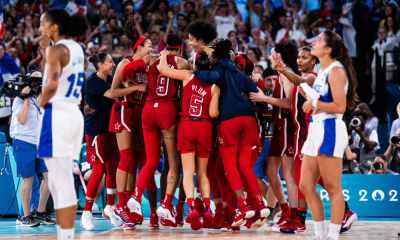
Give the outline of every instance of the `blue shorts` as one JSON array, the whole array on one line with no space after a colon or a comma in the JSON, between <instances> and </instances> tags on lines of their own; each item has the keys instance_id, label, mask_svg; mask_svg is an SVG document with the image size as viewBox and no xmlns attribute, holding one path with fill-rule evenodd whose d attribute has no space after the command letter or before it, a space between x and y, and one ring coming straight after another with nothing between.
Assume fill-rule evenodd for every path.
<instances>
[{"instance_id":1,"label":"blue shorts","mask_svg":"<svg viewBox=\"0 0 400 240\"><path fill-rule=\"evenodd\" d=\"M43 159L37 157L38 153L37 152L37 146L34 144L32 144L21 140L15 139L13 141L13 150L14 158L16 162L17 166L17 177L31 177L38 173L44 172L48 172L47 168Z\"/></svg>"},{"instance_id":2,"label":"blue shorts","mask_svg":"<svg viewBox=\"0 0 400 240\"><path fill-rule=\"evenodd\" d=\"M258 159L253 169L256 175L256 177L264 178L267 182L269 182L266 176L266 165L268 154L269 149L271 142L271 140L267 138L266 137L262 150L261 155Z\"/></svg>"}]
</instances>

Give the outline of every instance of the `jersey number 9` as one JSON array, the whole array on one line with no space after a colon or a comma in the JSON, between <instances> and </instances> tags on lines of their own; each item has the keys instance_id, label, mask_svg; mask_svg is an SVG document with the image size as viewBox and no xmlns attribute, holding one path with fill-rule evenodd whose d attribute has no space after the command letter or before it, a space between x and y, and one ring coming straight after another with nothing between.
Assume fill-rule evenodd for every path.
<instances>
[{"instance_id":1,"label":"jersey number 9","mask_svg":"<svg viewBox=\"0 0 400 240\"><path fill-rule=\"evenodd\" d=\"M168 91L169 79L169 78L163 75L159 75L157 79L157 85L156 94L160 96L166 96Z\"/></svg>"}]
</instances>

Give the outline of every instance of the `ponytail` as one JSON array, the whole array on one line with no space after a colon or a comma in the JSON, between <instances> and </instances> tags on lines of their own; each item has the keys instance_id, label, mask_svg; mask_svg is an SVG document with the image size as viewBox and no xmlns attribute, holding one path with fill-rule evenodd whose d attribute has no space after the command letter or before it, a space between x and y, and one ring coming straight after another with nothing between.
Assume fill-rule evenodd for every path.
<instances>
[{"instance_id":1,"label":"ponytail","mask_svg":"<svg viewBox=\"0 0 400 240\"><path fill-rule=\"evenodd\" d=\"M133 48L134 53L136 53L138 45L144 47L146 39L148 38L141 37L138 32L138 31L135 27L134 19L133 8L132 6L127 6L128 15L128 19L123 29L125 35L130 39L132 43L131 47L134 46L134 50Z\"/></svg>"},{"instance_id":2,"label":"ponytail","mask_svg":"<svg viewBox=\"0 0 400 240\"><path fill-rule=\"evenodd\" d=\"M346 71L348 79L349 88L347 94L347 108L352 109L355 107L356 102L358 99L356 91L357 85L357 78L355 70L348 49L345 45L341 37L337 34L333 32L329 31L324 31L324 39L326 43L326 47L332 48L330 55L331 58L337 60L342 64Z\"/></svg>"},{"instance_id":3,"label":"ponytail","mask_svg":"<svg viewBox=\"0 0 400 240\"><path fill-rule=\"evenodd\" d=\"M94 66L97 72L99 69L98 64L100 63L104 63L104 62L106 59L108 55L105 53L98 53L100 54L95 54L88 59L89 62L93 63Z\"/></svg>"},{"instance_id":4,"label":"ponytail","mask_svg":"<svg viewBox=\"0 0 400 240\"><path fill-rule=\"evenodd\" d=\"M87 30L89 26L87 19L82 13L77 13L71 16L64 9L58 8L52 8L45 12L45 19L53 24L57 24L59 32L59 35L63 36L74 37L78 37L85 36Z\"/></svg>"}]
</instances>

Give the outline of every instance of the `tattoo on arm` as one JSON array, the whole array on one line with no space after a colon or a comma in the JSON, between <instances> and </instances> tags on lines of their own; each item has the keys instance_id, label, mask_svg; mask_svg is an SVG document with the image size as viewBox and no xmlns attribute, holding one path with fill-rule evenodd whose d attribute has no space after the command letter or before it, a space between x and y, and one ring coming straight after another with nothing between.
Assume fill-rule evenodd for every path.
<instances>
[{"instance_id":1,"label":"tattoo on arm","mask_svg":"<svg viewBox=\"0 0 400 240\"><path fill-rule=\"evenodd\" d=\"M165 137L162 139L167 140L172 140L176 138L177 137Z\"/></svg>"},{"instance_id":2,"label":"tattoo on arm","mask_svg":"<svg viewBox=\"0 0 400 240\"><path fill-rule=\"evenodd\" d=\"M173 184L175 181L174 177L170 176L167 178L167 183L169 184Z\"/></svg>"},{"instance_id":3,"label":"tattoo on arm","mask_svg":"<svg viewBox=\"0 0 400 240\"><path fill-rule=\"evenodd\" d=\"M53 74L53 78L51 78L55 81L58 81L59 79L59 74L60 73L56 72Z\"/></svg>"}]
</instances>

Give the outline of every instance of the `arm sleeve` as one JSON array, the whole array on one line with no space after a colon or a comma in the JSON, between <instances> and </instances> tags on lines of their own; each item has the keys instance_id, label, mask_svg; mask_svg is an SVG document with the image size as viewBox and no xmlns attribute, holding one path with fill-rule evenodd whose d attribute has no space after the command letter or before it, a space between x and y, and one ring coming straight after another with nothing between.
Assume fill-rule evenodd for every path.
<instances>
[{"instance_id":1,"label":"arm sleeve","mask_svg":"<svg viewBox=\"0 0 400 240\"><path fill-rule=\"evenodd\" d=\"M264 83L260 78L256 84L258 88L259 87L261 89L266 89L265 83Z\"/></svg>"},{"instance_id":2,"label":"arm sleeve","mask_svg":"<svg viewBox=\"0 0 400 240\"><path fill-rule=\"evenodd\" d=\"M219 80L220 80L220 73L218 69L214 68L215 69L211 69L208 71L200 70L196 70L194 73L197 78L203 82L210 85L215 83L218 85L216 82ZM249 80L251 81L250 78Z\"/></svg>"},{"instance_id":3,"label":"arm sleeve","mask_svg":"<svg viewBox=\"0 0 400 240\"><path fill-rule=\"evenodd\" d=\"M143 59L139 59L134 61L133 61L129 63L126 65L125 66L122 73L121 81L126 81L126 80L133 72L136 68L142 67L146 64L145 63Z\"/></svg>"},{"instance_id":4,"label":"arm sleeve","mask_svg":"<svg viewBox=\"0 0 400 240\"><path fill-rule=\"evenodd\" d=\"M91 94L100 96L104 96L105 92L109 90L110 88L110 87L105 81L96 79L91 79L88 83L87 81L86 92L87 92Z\"/></svg>"}]
</instances>

